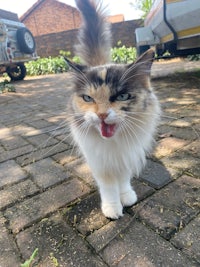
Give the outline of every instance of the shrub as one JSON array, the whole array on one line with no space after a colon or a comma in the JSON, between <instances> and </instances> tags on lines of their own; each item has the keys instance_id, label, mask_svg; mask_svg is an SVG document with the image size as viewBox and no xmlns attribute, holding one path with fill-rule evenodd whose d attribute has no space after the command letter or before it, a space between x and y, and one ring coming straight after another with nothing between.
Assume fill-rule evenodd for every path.
<instances>
[{"instance_id":1,"label":"shrub","mask_svg":"<svg viewBox=\"0 0 200 267\"><path fill-rule=\"evenodd\" d=\"M35 61L31 61L26 63L25 65L27 70L27 75L33 76L37 75L41 75L59 73L65 72L68 70L68 66L65 61L63 57L57 57L51 58L53 57L50 57L46 58L41 58Z\"/></svg>"},{"instance_id":2,"label":"shrub","mask_svg":"<svg viewBox=\"0 0 200 267\"><path fill-rule=\"evenodd\" d=\"M112 48L111 51L112 61L116 63L129 63L134 62L137 56L136 48L135 47L131 47L127 48L124 44L122 47L121 41L119 41L116 47Z\"/></svg>"},{"instance_id":3,"label":"shrub","mask_svg":"<svg viewBox=\"0 0 200 267\"><path fill-rule=\"evenodd\" d=\"M68 71L69 67L64 59L65 56L74 62L79 63L81 62L79 57L77 56L72 57L71 52L62 50L59 52L60 56L56 57L41 58L35 61L31 61L26 63L25 64L27 71L27 75L32 76L50 74L62 73ZM128 48L124 45L122 46L120 40L117 45L117 47L112 48L111 53L112 61L116 63L130 63L136 60L136 50L133 46Z\"/></svg>"},{"instance_id":4,"label":"shrub","mask_svg":"<svg viewBox=\"0 0 200 267\"><path fill-rule=\"evenodd\" d=\"M196 54L194 55L189 55L188 58L190 61L199 61L200 59L200 54Z\"/></svg>"},{"instance_id":5,"label":"shrub","mask_svg":"<svg viewBox=\"0 0 200 267\"><path fill-rule=\"evenodd\" d=\"M16 91L15 87L11 84L10 83L7 79L5 79L1 82L0 83L0 94L6 93L9 92L16 92Z\"/></svg>"}]
</instances>

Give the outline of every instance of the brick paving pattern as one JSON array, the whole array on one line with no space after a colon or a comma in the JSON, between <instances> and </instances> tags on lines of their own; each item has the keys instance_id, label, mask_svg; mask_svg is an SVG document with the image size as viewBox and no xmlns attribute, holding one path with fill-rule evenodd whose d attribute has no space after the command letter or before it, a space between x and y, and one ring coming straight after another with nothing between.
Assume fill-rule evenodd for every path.
<instances>
[{"instance_id":1,"label":"brick paving pattern","mask_svg":"<svg viewBox=\"0 0 200 267\"><path fill-rule=\"evenodd\" d=\"M192 68L200 66L194 66L191 62L171 63L155 63L152 74L153 78L152 82L162 105L163 115L158 131L157 140L157 145L153 154L148 157L147 164L139 178L133 180L133 185L138 195L139 201L135 206L125 209L123 217L116 221L109 220L102 215L100 208L100 198L90 171L87 165L79 156L73 146L66 123L66 104L71 91L68 87L68 74L43 76L30 78L15 84L17 92L0 95L0 254L0 267L18 267L30 257L35 249L38 248L38 254L35 258L32 266L45 267L92 266L175 267L200 266L200 144L199 140L200 130L200 77L199 72L192 72ZM185 75L173 73L179 65L186 70Z\"/></svg>"}]
</instances>

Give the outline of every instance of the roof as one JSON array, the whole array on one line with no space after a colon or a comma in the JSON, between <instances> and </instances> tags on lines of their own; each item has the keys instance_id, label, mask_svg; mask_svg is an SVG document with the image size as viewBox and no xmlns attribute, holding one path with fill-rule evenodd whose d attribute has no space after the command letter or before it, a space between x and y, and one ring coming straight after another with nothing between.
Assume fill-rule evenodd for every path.
<instances>
[{"instance_id":1,"label":"roof","mask_svg":"<svg viewBox=\"0 0 200 267\"><path fill-rule=\"evenodd\" d=\"M116 23L125 21L124 20L124 15L122 14L118 14L116 15L112 15L108 17L108 21L111 23Z\"/></svg>"},{"instance_id":2,"label":"roof","mask_svg":"<svg viewBox=\"0 0 200 267\"><path fill-rule=\"evenodd\" d=\"M12 12L0 9L0 19L6 19L19 22L19 19L17 14L16 13L12 13Z\"/></svg>"},{"instance_id":3,"label":"roof","mask_svg":"<svg viewBox=\"0 0 200 267\"><path fill-rule=\"evenodd\" d=\"M20 17L20 21L22 22L36 9L44 2L48 0L37 0L39 1L35 1L37 2L31 6L33 7L31 7ZM77 9L71 6L56 0L53 1L58 2L64 7L68 6L69 7L72 9L76 10Z\"/></svg>"}]
</instances>

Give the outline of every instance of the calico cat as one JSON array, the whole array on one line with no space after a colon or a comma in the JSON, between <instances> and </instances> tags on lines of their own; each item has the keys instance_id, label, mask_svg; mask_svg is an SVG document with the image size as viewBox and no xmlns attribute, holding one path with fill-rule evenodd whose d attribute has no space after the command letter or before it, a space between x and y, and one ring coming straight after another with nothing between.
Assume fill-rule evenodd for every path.
<instances>
[{"instance_id":1,"label":"calico cat","mask_svg":"<svg viewBox=\"0 0 200 267\"><path fill-rule=\"evenodd\" d=\"M73 71L72 87L73 91L69 105L69 124L73 138L80 149L90 167L99 189L101 197L101 208L105 216L113 219L117 219L123 215L123 207L135 204L137 200L137 196L131 185L131 177L138 176L145 163L146 159L145 155L152 149L153 138L159 119L160 110L159 103L151 87L150 80L150 71L154 55L153 50L149 50L140 57L136 62L129 64L118 64L110 63L111 40L110 36L111 32L106 19L105 11L100 1L90 0L76 0L77 6L81 13L83 20L83 24L79 31L78 37L79 43L76 48L76 52L81 58L84 64L76 64L66 59Z\"/></svg>"}]
</instances>

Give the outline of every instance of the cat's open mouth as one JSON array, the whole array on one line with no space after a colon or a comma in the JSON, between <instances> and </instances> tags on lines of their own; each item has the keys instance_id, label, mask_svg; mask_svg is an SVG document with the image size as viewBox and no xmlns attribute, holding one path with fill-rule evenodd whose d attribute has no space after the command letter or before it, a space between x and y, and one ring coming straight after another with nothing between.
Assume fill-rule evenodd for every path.
<instances>
[{"instance_id":1,"label":"cat's open mouth","mask_svg":"<svg viewBox=\"0 0 200 267\"><path fill-rule=\"evenodd\" d=\"M115 133L117 128L117 125L115 124L108 124L103 121L101 123L101 132L102 136L108 138L112 137Z\"/></svg>"}]
</instances>

